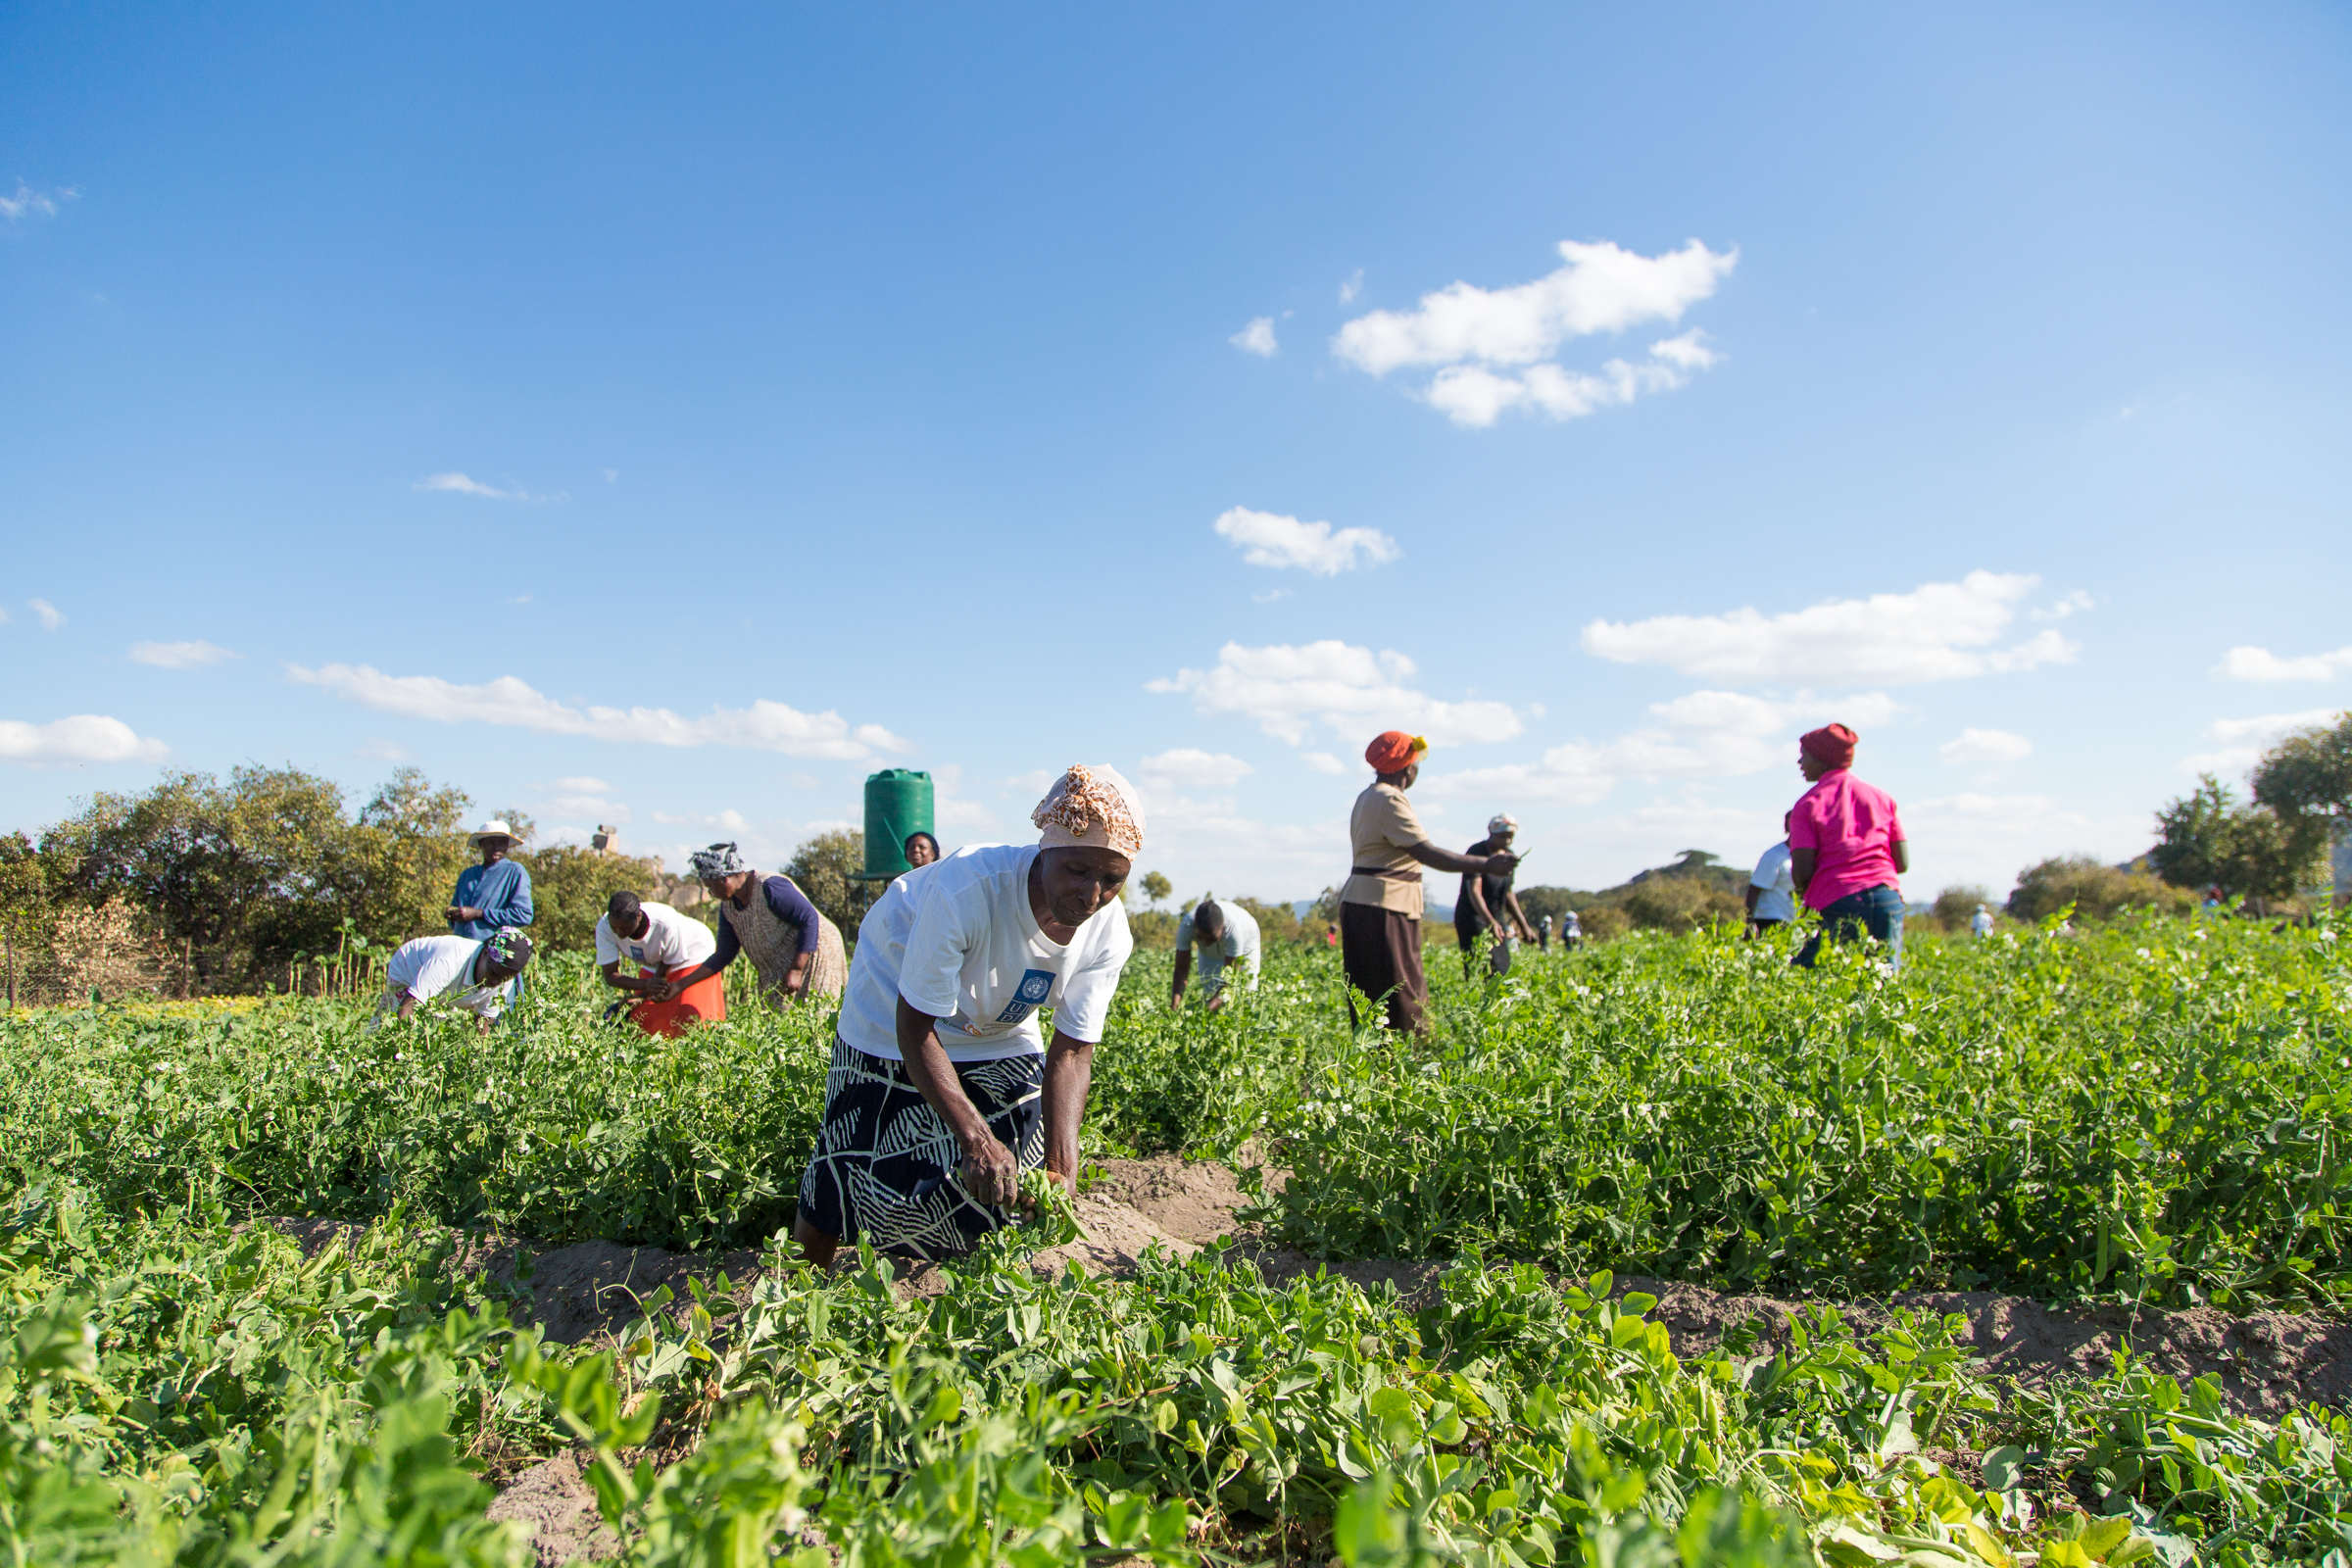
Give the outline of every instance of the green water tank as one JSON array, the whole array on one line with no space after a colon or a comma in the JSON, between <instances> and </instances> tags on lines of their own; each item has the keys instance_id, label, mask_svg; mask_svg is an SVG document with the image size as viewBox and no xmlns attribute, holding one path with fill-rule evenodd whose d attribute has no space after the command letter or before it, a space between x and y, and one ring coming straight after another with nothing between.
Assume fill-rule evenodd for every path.
<instances>
[{"instance_id":1,"label":"green water tank","mask_svg":"<svg viewBox=\"0 0 2352 1568\"><path fill-rule=\"evenodd\" d=\"M892 767L868 776L864 788L864 878L878 880L890 879L910 869L903 852L906 838L916 832L934 833L934 786L928 772Z\"/></svg>"}]
</instances>

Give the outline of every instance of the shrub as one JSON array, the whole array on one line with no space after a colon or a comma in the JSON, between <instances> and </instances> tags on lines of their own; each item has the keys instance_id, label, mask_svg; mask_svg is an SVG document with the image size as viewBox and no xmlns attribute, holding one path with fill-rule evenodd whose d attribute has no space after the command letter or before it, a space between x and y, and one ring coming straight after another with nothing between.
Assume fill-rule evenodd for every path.
<instances>
[{"instance_id":1,"label":"shrub","mask_svg":"<svg viewBox=\"0 0 2352 1568\"><path fill-rule=\"evenodd\" d=\"M2110 920L2127 908L2142 906L2181 915L2196 908L2196 895L2144 873L2128 872L2083 856L2051 858L2024 870L2006 906L2006 912L2020 920L2035 922L2072 904L2078 919Z\"/></svg>"},{"instance_id":2,"label":"shrub","mask_svg":"<svg viewBox=\"0 0 2352 1568\"><path fill-rule=\"evenodd\" d=\"M1979 884L1949 886L1937 895L1927 916L1934 927L1945 934L1967 934L1979 905L1998 908L1998 902L1990 891Z\"/></svg>"},{"instance_id":3,"label":"shrub","mask_svg":"<svg viewBox=\"0 0 2352 1568\"><path fill-rule=\"evenodd\" d=\"M1720 887L1690 876L1657 876L1637 883L1623 898L1622 908L1632 925L1679 934L1728 920L1742 920L1745 913L1742 902Z\"/></svg>"}]
</instances>

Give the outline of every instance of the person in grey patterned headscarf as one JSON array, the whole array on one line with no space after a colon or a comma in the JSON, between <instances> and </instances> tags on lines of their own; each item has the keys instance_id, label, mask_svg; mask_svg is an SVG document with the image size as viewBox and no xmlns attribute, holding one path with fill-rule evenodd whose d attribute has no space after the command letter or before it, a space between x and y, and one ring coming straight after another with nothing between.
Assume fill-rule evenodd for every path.
<instances>
[{"instance_id":1,"label":"person in grey patterned headscarf","mask_svg":"<svg viewBox=\"0 0 2352 1568\"><path fill-rule=\"evenodd\" d=\"M670 976L653 995L657 1002L670 1002L686 988L720 972L741 953L748 952L759 976L762 1000L772 1006L841 995L848 973L848 953L840 930L787 875L760 875L732 842L712 844L689 857L695 873L712 899L717 920L716 952L694 969Z\"/></svg>"},{"instance_id":2,"label":"person in grey patterned headscarf","mask_svg":"<svg viewBox=\"0 0 2352 1568\"><path fill-rule=\"evenodd\" d=\"M752 869L735 842L712 844L691 855L690 860L697 879L706 882L746 872Z\"/></svg>"}]
</instances>

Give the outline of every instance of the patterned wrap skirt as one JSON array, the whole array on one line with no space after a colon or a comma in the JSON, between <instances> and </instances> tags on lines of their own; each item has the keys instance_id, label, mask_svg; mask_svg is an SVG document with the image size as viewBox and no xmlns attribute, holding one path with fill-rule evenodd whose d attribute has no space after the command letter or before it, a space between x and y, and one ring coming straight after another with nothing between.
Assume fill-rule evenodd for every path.
<instances>
[{"instance_id":1,"label":"patterned wrap skirt","mask_svg":"<svg viewBox=\"0 0 2352 1568\"><path fill-rule=\"evenodd\" d=\"M800 1191L800 1216L848 1247L867 1241L880 1252L923 1260L966 1253L984 1235L1012 1221L1008 1210L973 1200L954 1176L962 1154L954 1131L922 1096L902 1062L860 1053L837 1038L828 1080L823 1123ZM958 1082L995 1136L1014 1152L1022 1171L1040 1167L1044 1159L1042 1054L956 1064Z\"/></svg>"}]
</instances>

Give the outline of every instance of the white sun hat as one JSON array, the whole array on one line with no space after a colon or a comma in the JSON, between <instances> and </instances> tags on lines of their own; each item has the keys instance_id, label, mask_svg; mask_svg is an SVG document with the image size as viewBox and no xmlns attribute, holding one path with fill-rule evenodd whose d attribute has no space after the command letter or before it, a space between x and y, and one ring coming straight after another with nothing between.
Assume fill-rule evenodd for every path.
<instances>
[{"instance_id":1,"label":"white sun hat","mask_svg":"<svg viewBox=\"0 0 2352 1568\"><path fill-rule=\"evenodd\" d=\"M1491 833L1508 831L1515 832L1518 826L1515 818L1507 813L1497 813L1490 819L1487 830Z\"/></svg>"},{"instance_id":2,"label":"white sun hat","mask_svg":"<svg viewBox=\"0 0 2352 1568\"><path fill-rule=\"evenodd\" d=\"M481 824L469 835L468 844L477 847L483 838L494 836L504 837L514 842L518 836L511 825L502 819L492 819Z\"/></svg>"}]
</instances>

